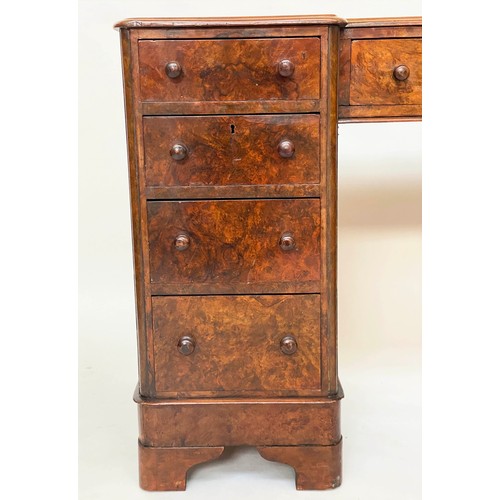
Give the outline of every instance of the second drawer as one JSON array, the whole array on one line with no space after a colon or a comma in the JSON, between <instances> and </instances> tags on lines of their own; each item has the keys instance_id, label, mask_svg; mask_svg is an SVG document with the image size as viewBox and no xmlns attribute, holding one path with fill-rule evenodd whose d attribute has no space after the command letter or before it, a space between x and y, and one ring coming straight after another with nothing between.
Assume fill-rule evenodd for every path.
<instances>
[{"instance_id":1,"label":"second drawer","mask_svg":"<svg viewBox=\"0 0 500 500\"><path fill-rule=\"evenodd\" d=\"M320 268L320 201L316 199L268 199L264 200L175 201L160 201L148 202L148 222L150 257L150 271L153 293L216 293L319 292Z\"/></svg>"},{"instance_id":2,"label":"second drawer","mask_svg":"<svg viewBox=\"0 0 500 500\"><path fill-rule=\"evenodd\" d=\"M238 115L234 116L168 116L144 118L145 177L147 186L172 187L183 186L293 184L316 184L320 182L319 155L319 115Z\"/></svg>"}]
</instances>

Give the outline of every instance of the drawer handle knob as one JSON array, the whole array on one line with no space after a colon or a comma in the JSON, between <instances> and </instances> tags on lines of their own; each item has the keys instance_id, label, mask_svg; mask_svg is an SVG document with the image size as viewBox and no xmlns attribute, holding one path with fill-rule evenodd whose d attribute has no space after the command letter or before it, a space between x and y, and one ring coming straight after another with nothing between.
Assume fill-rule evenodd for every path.
<instances>
[{"instance_id":1,"label":"drawer handle knob","mask_svg":"<svg viewBox=\"0 0 500 500\"><path fill-rule=\"evenodd\" d=\"M281 236L279 244L282 250L287 251L293 250L296 246L295 241L291 233L285 233Z\"/></svg>"},{"instance_id":2,"label":"drawer handle knob","mask_svg":"<svg viewBox=\"0 0 500 500\"><path fill-rule=\"evenodd\" d=\"M395 68L393 72L394 78L400 81L404 81L408 79L410 72L409 68L405 65L400 65Z\"/></svg>"},{"instance_id":3,"label":"drawer handle knob","mask_svg":"<svg viewBox=\"0 0 500 500\"><path fill-rule=\"evenodd\" d=\"M188 235L184 234L179 234L175 239L175 246L176 250L180 251L184 251L185 250L190 246L190 239Z\"/></svg>"},{"instance_id":4,"label":"drawer handle knob","mask_svg":"<svg viewBox=\"0 0 500 500\"><path fill-rule=\"evenodd\" d=\"M278 151L281 157L285 158L289 158L293 156L295 151L295 147L292 141L288 140L283 140L279 143L278 147Z\"/></svg>"},{"instance_id":5,"label":"drawer handle knob","mask_svg":"<svg viewBox=\"0 0 500 500\"><path fill-rule=\"evenodd\" d=\"M177 161L179 161L187 157L187 149L184 145L180 144L174 144L170 150L170 154L173 159Z\"/></svg>"},{"instance_id":6,"label":"drawer handle knob","mask_svg":"<svg viewBox=\"0 0 500 500\"><path fill-rule=\"evenodd\" d=\"M165 69L166 73L169 78L175 78L179 77L182 71L182 68L180 64L176 61L171 61L166 64L166 65Z\"/></svg>"},{"instance_id":7,"label":"drawer handle knob","mask_svg":"<svg viewBox=\"0 0 500 500\"><path fill-rule=\"evenodd\" d=\"M177 346L178 350L182 355L187 356L193 353L196 345L194 339L188 336L184 336L179 339Z\"/></svg>"},{"instance_id":8,"label":"drawer handle knob","mask_svg":"<svg viewBox=\"0 0 500 500\"><path fill-rule=\"evenodd\" d=\"M292 61L288 60L289 59L284 59L279 62L278 67L278 72L281 76L286 77L291 77L294 72L295 67Z\"/></svg>"},{"instance_id":9,"label":"drawer handle knob","mask_svg":"<svg viewBox=\"0 0 500 500\"><path fill-rule=\"evenodd\" d=\"M294 354L297 350L297 342L295 338L291 335L287 335L281 339L280 346L281 351L286 355L290 355Z\"/></svg>"}]
</instances>

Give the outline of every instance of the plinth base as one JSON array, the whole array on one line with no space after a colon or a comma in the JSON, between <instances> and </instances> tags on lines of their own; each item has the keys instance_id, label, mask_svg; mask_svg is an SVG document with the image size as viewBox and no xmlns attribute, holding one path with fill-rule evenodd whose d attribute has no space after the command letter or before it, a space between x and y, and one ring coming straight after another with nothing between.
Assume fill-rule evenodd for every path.
<instances>
[{"instance_id":1,"label":"plinth base","mask_svg":"<svg viewBox=\"0 0 500 500\"><path fill-rule=\"evenodd\" d=\"M186 472L194 465L216 459L222 454L225 446L255 446L264 459L289 464L296 471L296 487L300 490L314 490L334 488L341 484L340 394L335 397L262 399L207 399L159 400L142 398L137 391L134 399L138 403L140 421L139 454L140 485L143 489L151 491L184 490L186 486Z\"/></svg>"}]
</instances>

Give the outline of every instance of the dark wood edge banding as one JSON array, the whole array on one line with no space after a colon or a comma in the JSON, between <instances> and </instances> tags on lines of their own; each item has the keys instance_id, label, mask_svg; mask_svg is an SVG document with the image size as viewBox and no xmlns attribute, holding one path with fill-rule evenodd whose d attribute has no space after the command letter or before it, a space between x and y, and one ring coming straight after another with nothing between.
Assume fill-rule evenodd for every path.
<instances>
[{"instance_id":1,"label":"dark wood edge banding","mask_svg":"<svg viewBox=\"0 0 500 500\"><path fill-rule=\"evenodd\" d=\"M399 17L395 18L391 17L379 18L363 18L347 19L347 24L345 25L345 29L353 28L378 27L422 26L422 16L413 16L411 17Z\"/></svg>"},{"instance_id":2,"label":"dark wood edge banding","mask_svg":"<svg viewBox=\"0 0 500 500\"><path fill-rule=\"evenodd\" d=\"M151 28L194 27L206 28L213 27L256 26L293 25L337 25L344 26L347 22L346 20L330 13L324 15L282 16L254 16L244 17L192 18L133 18L122 20L114 25L114 29Z\"/></svg>"},{"instance_id":3,"label":"dark wood edge banding","mask_svg":"<svg viewBox=\"0 0 500 500\"><path fill-rule=\"evenodd\" d=\"M323 396L301 397L286 397L273 399L265 398L254 398L250 399L234 398L229 397L224 399L212 398L167 399L155 398L148 397L141 394L139 384L137 384L133 395L133 401L138 404L158 407L176 405L217 405L221 404L228 405L265 405L270 404L275 405L284 404L282 405L293 404L300 405L304 403L322 405L329 402L339 401L344 398L344 392L342 386L339 381L337 393L327 397Z\"/></svg>"},{"instance_id":4,"label":"dark wood edge banding","mask_svg":"<svg viewBox=\"0 0 500 500\"><path fill-rule=\"evenodd\" d=\"M270 101L228 101L170 102L142 102L140 106L143 115L201 115L206 114L210 115L245 114L264 114L287 113L316 113L320 111L320 100L300 100L294 101L278 100Z\"/></svg>"},{"instance_id":5,"label":"dark wood edge banding","mask_svg":"<svg viewBox=\"0 0 500 500\"><path fill-rule=\"evenodd\" d=\"M319 197L320 193L320 188L318 184L277 184L275 185L238 185L216 186L173 186L169 187L151 186L146 188L146 196L149 200L208 199L226 199L281 198L288 198Z\"/></svg>"}]
</instances>

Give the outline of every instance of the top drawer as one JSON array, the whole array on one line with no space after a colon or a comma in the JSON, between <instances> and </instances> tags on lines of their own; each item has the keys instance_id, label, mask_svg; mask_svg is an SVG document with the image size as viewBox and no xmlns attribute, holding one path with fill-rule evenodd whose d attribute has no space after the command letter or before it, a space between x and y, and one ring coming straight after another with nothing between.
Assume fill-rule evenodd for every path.
<instances>
[{"instance_id":1,"label":"top drawer","mask_svg":"<svg viewBox=\"0 0 500 500\"><path fill-rule=\"evenodd\" d=\"M422 50L421 39L409 39L363 40L353 40L351 50L350 105L416 105L421 104L422 72L421 67Z\"/></svg>"},{"instance_id":2,"label":"top drawer","mask_svg":"<svg viewBox=\"0 0 500 500\"><path fill-rule=\"evenodd\" d=\"M315 37L300 38L205 40L143 40L139 42L139 63L141 101L158 102L229 101L268 100L312 100L320 98L320 39Z\"/></svg>"}]
</instances>

